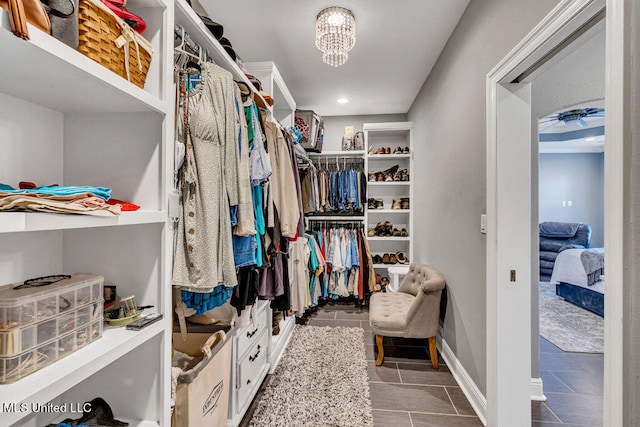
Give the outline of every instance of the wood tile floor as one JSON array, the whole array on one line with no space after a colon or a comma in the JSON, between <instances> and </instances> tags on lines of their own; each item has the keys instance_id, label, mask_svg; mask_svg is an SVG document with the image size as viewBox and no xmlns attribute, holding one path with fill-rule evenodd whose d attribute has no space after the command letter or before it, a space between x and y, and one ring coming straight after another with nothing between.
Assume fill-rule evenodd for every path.
<instances>
[{"instance_id":1,"label":"wood tile floor","mask_svg":"<svg viewBox=\"0 0 640 427\"><path fill-rule=\"evenodd\" d=\"M374 338L370 328L368 310L348 303L328 303L311 316L306 324L314 326L331 326L362 327L365 331L365 345L368 364L368 372L374 423L375 427L450 427L482 427L481 423L444 362L440 359L440 367L437 371L433 369L429 361L426 340L393 339L393 346L387 346L385 340L385 363L380 367L375 367L375 351ZM248 425L253 408L250 408L241 425Z\"/></svg>"},{"instance_id":2,"label":"wood tile floor","mask_svg":"<svg viewBox=\"0 0 640 427\"><path fill-rule=\"evenodd\" d=\"M532 427L550 427L559 425L568 426L603 426L603 372L604 354L598 354L565 352L540 336L540 368L546 402L532 402Z\"/></svg>"}]
</instances>

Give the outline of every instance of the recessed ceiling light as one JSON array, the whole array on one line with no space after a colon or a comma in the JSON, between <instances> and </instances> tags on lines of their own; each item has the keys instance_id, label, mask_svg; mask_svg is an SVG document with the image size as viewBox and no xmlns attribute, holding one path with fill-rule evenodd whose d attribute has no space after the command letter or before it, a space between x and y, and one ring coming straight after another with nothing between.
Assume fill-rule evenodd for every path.
<instances>
[{"instance_id":1,"label":"recessed ceiling light","mask_svg":"<svg viewBox=\"0 0 640 427\"><path fill-rule=\"evenodd\" d=\"M337 102L341 104L345 104L349 102L350 101L346 98L341 98L337 99Z\"/></svg>"},{"instance_id":2,"label":"recessed ceiling light","mask_svg":"<svg viewBox=\"0 0 640 427\"><path fill-rule=\"evenodd\" d=\"M584 140L588 142L594 141L597 139L594 137L588 137Z\"/></svg>"}]
</instances>

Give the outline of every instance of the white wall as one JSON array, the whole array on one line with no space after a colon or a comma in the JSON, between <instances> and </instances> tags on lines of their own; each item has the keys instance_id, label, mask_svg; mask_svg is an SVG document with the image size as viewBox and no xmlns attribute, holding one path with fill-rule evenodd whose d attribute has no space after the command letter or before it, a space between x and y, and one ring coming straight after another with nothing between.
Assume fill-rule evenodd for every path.
<instances>
[{"instance_id":1,"label":"white wall","mask_svg":"<svg viewBox=\"0 0 640 427\"><path fill-rule=\"evenodd\" d=\"M341 150L342 137L344 133L345 126L354 126L354 132L361 131L364 123L402 122L407 120L407 114L388 114L386 115L369 115L347 116L327 116L323 117L325 126L323 151L330 151Z\"/></svg>"},{"instance_id":2,"label":"white wall","mask_svg":"<svg viewBox=\"0 0 640 427\"><path fill-rule=\"evenodd\" d=\"M449 294L444 330L444 338L480 390L486 394L486 241L480 230L480 216L486 210L486 75L558 2L554 0L472 0L408 113L408 119L414 122L415 151L416 177L421 189L421 197L417 198L413 208L426 214L424 220L416 221L415 258L427 260L446 275Z\"/></svg>"},{"instance_id":3,"label":"white wall","mask_svg":"<svg viewBox=\"0 0 640 427\"><path fill-rule=\"evenodd\" d=\"M591 241L591 247L604 247L604 153L553 154L540 154L539 163L539 222L548 221L579 222L590 224L592 230ZM562 201L572 201L572 206L562 206Z\"/></svg>"}]
</instances>

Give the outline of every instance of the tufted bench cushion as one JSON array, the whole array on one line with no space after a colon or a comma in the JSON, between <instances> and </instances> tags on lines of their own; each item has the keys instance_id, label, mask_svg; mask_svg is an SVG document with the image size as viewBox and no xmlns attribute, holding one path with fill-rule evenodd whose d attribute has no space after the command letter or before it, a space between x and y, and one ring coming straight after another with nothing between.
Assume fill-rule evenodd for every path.
<instances>
[{"instance_id":1,"label":"tufted bench cushion","mask_svg":"<svg viewBox=\"0 0 640 427\"><path fill-rule=\"evenodd\" d=\"M377 335L402 337L407 327L407 314L412 303L415 298L412 294L392 292L394 293L377 293L371 296L370 305L370 323L373 333Z\"/></svg>"}]
</instances>

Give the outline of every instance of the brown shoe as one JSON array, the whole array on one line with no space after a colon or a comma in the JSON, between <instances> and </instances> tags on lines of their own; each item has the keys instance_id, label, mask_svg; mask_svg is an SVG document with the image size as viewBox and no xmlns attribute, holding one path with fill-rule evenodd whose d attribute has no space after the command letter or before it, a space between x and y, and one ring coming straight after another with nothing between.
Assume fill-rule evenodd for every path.
<instances>
[{"instance_id":1,"label":"brown shoe","mask_svg":"<svg viewBox=\"0 0 640 427\"><path fill-rule=\"evenodd\" d=\"M397 264L397 258L395 254L390 254L389 259L389 264Z\"/></svg>"},{"instance_id":2,"label":"brown shoe","mask_svg":"<svg viewBox=\"0 0 640 427\"><path fill-rule=\"evenodd\" d=\"M376 281L376 285L380 285L381 284L381 280L382 278L380 274L376 274L375 277Z\"/></svg>"},{"instance_id":3,"label":"brown shoe","mask_svg":"<svg viewBox=\"0 0 640 427\"><path fill-rule=\"evenodd\" d=\"M401 231L400 229L400 236L405 237L407 237L409 235L407 230L404 227Z\"/></svg>"},{"instance_id":4,"label":"brown shoe","mask_svg":"<svg viewBox=\"0 0 640 427\"><path fill-rule=\"evenodd\" d=\"M401 200L399 199L394 199L392 205L392 209L395 210L400 210L401 208Z\"/></svg>"},{"instance_id":5,"label":"brown shoe","mask_svg":"<svg viewBox=\"0 0 640 427\"><path fill-rule=\"evenodd\" d=\"M391 150L390 147L385 147L385 154L391 154Z\"/></svg>"},{"instance_id":6,"label":"brown shoe","mask_svg":"<svg viewBox=\"0 0 640 427\"><path fill-rule=\"evenodd\" d=\"M375 199L375 203L376 209L384 209L384 203L383 199Z\"/></svg>"},{"instance_id":7,"label":"brown shoe","mask_svg":"<svg viewBox=\"0 0 640 427\"><path fill-rule=\"evenodd\" d=\"M401 209L410 209L410 205L409 198L403 198L399 200L401 201Z\"/></svg>"},{"instance_id":8,"label":"brown shoe","mask_svg":"<svg viewBox=\"0 0 640 427\"><path fill-rule=\"evenodd\" d=\"M382 258L383 265L384 264L389 264L389 259L390 257L388 253L385 253Z\"/></svg>"},{"instance_id":9,"label":"brown shoe","mask_svg":"<svg viewBox=\"0 0 640 427\"><path fill-rule=\"evenodd\" d=\"M396 228L394 228L392 232L392 235L396 237L400 237L401 235L401 231Z\"/></svg>"},{"instance_id":10,"label":"brown shoe","mask_svg":"<svg viewBox=\"0 0 640 427\"><path fill-rule=\"evenodd\" d=\"M375 153L376 154L385 154L386 152L385 148L383 147L379 147Z\"/></svg>"},{"instance_id":11,"label":"brown shoe","mask_svg":"<svg viewBox=\"0 0 640 427\"><path fill-rule=\"evenodd\" d=\"M398 263L403 264L409 264L409 262L405 255L401 252L397 252L396 255L396 256Z\"/></svg>"},{"instance_id":12,"label":"brown shoe","mask_svg":"<svg viewBox=\"0 0 640 427\"><path fill-rule=\"evenodd\" d=\"M402 180L402 176L400 172L395 172L393 175L393 181L400 181Z\"/></svg>"}]
</instances>

